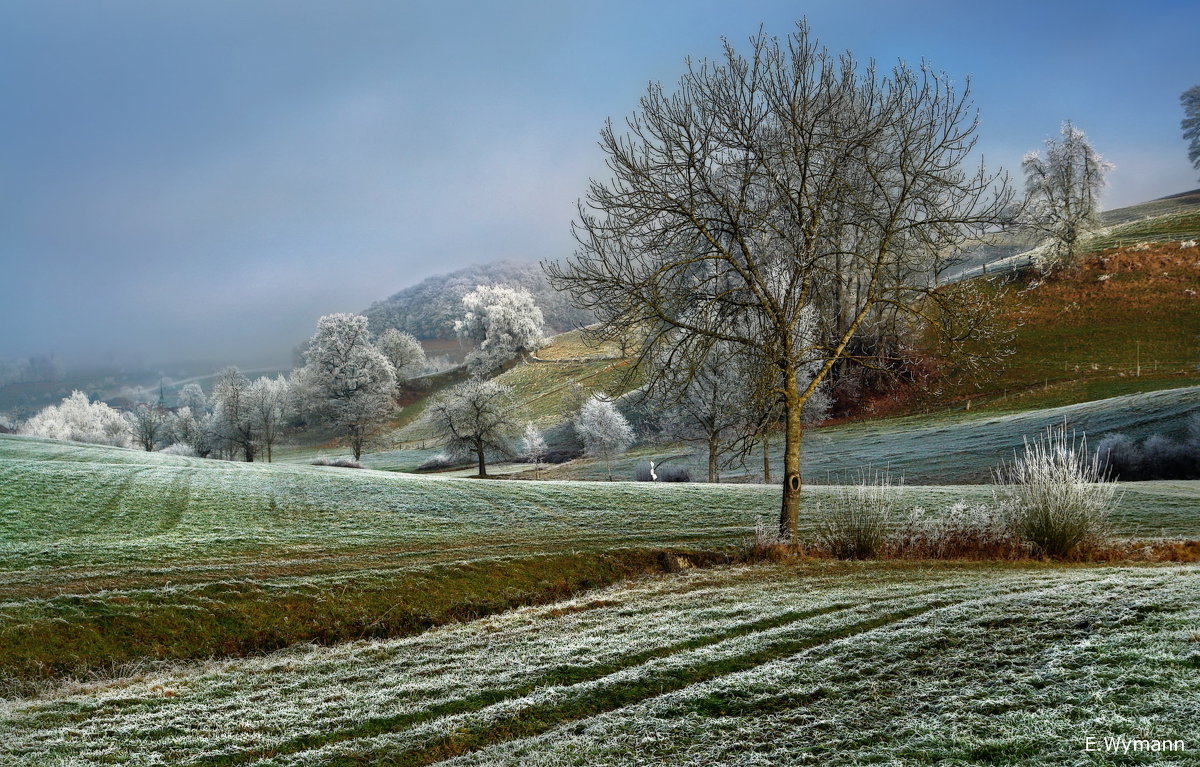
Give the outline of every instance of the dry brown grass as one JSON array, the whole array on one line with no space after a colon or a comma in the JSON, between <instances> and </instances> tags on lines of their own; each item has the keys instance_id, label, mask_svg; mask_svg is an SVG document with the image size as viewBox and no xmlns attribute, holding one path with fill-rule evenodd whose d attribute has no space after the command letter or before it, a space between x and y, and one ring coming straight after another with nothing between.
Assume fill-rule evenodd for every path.
<instances>
[{"instance_id":1,"label":"dry brown grass","mask_svg":"<svg viewBox=\"0 0 1200 767\"><path fill-rule=\"evenodd\" d=\"M895 529L871 559L883 561L909 561L1042 562L1115 564L1126 563L1200 563L1200 540L1117 540L1080 547L1066 557L1052 558L1036 554L1032 547L1017 541L997 526L980 524L965 516L957 519L953 517L938 525L910 520ZM760 528L743 550L742 561L797 564L814 561L839 559L827 548L808 540L780 541L774 528Z\"/></svg>"}]
</instances>

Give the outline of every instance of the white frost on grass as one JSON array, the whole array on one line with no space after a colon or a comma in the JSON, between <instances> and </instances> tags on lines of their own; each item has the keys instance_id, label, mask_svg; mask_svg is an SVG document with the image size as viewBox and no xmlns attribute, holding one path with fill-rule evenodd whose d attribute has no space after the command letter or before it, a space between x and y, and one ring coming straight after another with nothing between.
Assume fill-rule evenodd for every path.
<instances>
[{"instance_id":1,"label":"white frost on grass","mask_svg":"<svg viewBox=\"0 0 1200 767\"><path fill-rule=\"evenodd\" d=\"M489 748L462 761L479 764L637 763L632 753L674 754L677 748L720 762L731 737L767 747L773 717L810 715L803 697L780 713L771 702L808 690L823 716L839 721L839 732L854 734L863 723L838 708L870 707L870 684L899 685L931 706L954 693L953 669L990 674L1003 684L976 692L1025 699L1036 693L1030 674L1056 673L1078 638L1061 627L1081 616L1135 616L1147 593L1172 607L1195 609L1195 569L1126 569L890 568L865 565L797 571L780 568L720 569L605 589L547 607L528 608L403 639L294 649L258 658L183 665L174 670L88 686L36 700L8 702L0 712L0 729L10 734L0 746L0 763L26 766L66 757L133 765L179 763L251 749L279 749L264 765L316 765L335 757L382 755L426 746L458 731L504 723L537 706L605 697L606 692L640 680L672 677L672 672L730 661L790 641L814 641L813 649L566 726L568 730ZM763 705L762 714L733 717L696 714L714 697ZM407 714L413 719L373 734L355 731L362 722ZM429 710L491 691L498 698L437 716ZM905 613L913 616L865 630L863 624L884 615ZM329 740L292 749L292 738L313 733ZM556 683L564 668L575 668L579 682ZM1033 652L1039 657L1035 668L1016 656ZM1021 634L1002 628L1017 615ZM796 736L781 742L794 749ZM842 631L846 638L822 639Z\"/></svg>"}]
</instances>

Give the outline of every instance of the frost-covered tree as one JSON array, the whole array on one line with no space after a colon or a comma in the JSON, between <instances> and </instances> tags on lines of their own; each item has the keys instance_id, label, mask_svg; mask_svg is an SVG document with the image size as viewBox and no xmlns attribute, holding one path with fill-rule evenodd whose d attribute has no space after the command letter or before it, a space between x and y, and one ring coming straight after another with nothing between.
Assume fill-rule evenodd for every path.
<instances>
[{"instance_id":1,"label":"frost-covered tree","mask_svg":"<svg viewBox=\"0 0 1200 767\"><path fill-rule=\"evenodd\" d=\"M372 344L366 317L357 314L340 313L322 316L305 352L306 365L296 373L295 383L301 392L306 409L332 428L342 432L349 441L355 460L359 459L370 430L392 411L396 378L392 365L381 351Z\"/></svg>"},{"instance_id":2,"label":"frost-covered tree","mask_svg":"<svg viewBox=\"0 0 1200 767\"><path fill-rule=\"evenodd\" d=\"M427 364L425 351L416 337L409 333L398 330L394 328L389 328L380 335L376 345L392 365L398 382L410 378L420 372Z\"/></svg>"},{"instance_id":3,"label":"frost-covered tree","mask_svg":"<svg viewBox=\"0 0 1200 767\"><path fill-rule=\"evenodd\" d=\"M528 290L502 285L480 285L463 297L462 302L465 313L464 318L455 322L455 329L460 339L478 343L478 350L468 355L467 361L472 371L485 376L509 360L536 350L544 341L544 317Z\"/></svg>"},{"instance_id":4,"label":"frost-covered tree","mask_svg":"<svg viewBox=\"0 0 1200 767\"><path fill-rule=\"evenodd\" d=\"M74 390L71 395L63 399L59 405L45 408L26 422L20 432L33 436L123 447L129 447L131 438L129 425L119 412L102 402L90 402L86 394Z\"/></svg>"},{"instance_id":5,"label":"frost-covered tree","mask_svg":"<svg viewBox=\"0 0 1200 767\"><path fill-rule=\"evenodd\" d=\"M178 397L180 407L186 407L194 414L198 416L211 410L211 405L208 398L199 384L193 382L184 385L180 390Z\"/></svg>"},{"instance_id":6,"label":"frost-covered tree","mask_svg":"<svg viewBox=\"0 0 1200 767\"><path fill-rule=\"evenodd\" d=\"M220 371L213 388L212 400L215 430L223 443L228 457L232 459L236 451L240 450L245 462L253 462L257 447L258 430L249 396L250 382L235 365Z\"/></svg>"},{"instance_id":7,"label":"frost-covered tree","mask_svg":"<svg viewBox=\"0 0 1200 767\"><path fill-rule=\"evenodd\" d=\"M1196 170L1200 170L1200 84L1190 88L1181 95L1180 99L1185 115L1181 123L1184 139L1189 142L1188 147L1188 158Z\"/></svg>"},{"instance_id":8,"label":"frost-covered tree","mask_svg":"<svg viewBox=\"0 0 1200 767\"><path fill-rule=\"evenodd\" d=\"M194 411L188 406L183 406L171 414L168 423L169 440L173 443L187 445L197 457L206 458L217 449L219 441L216 421L213 415L202 410Z\"/></svg>"},{"instance_id":9,"label":"frost-covered tree","mask_svg":"<svg viewBox=\"0 0 1200 767\"><path fill-rule=\"evenodd\" d=\"M525 459L535 464L535 480L538 475L538 468L548 449L543 434L533 423L529 421L526 425L522 440L522 453Z\"/></svg>"},{"instance_id":10,"label":"frost-covered tree","mask_svg":"<svg viewBox=\"0 0 1200 767\"><path fill-rule=\"evenodd\" d=\"M425 418L436 439L455 457L475 456L479 477L486 477L486 458L488 454L512 455L509 443L520 431L518 421L519 407L513 396L512 387L478 377L472 378L435 397L427 408Z\"/></svg>"},{"instance_id":11,"label":"frost-covered tree","mask_svg":"<svg viewBox=\"0 0 1200 767\"><path fill-rule=\"evenodd\" d=\"M727 45L720 59L690 62L674 89L652 83L629 118L608 122L599 139L611 174L591 182L574 226L579 249L569 260L545 266L555 286L598 315L601 335L611 338L622 328L637 328L646 334L636 351L641 362L668 344L690 347L684 358L698 361L715 341L730 342L779 372L775 395L783 400L784 470L780 516L781 535L796 535L801 490L800 461L804 406L834 369L851 361L877 362L878 354L859 343L888 312L896 311L925 334L954 340L964 355L983 349L984 326L974 320L989 300L976 285L938 286L934 277L948 257L1004 223L1012 201L1005 177L970 161L979 123L969 94L933 68L899 65L886 73L823 49L802 24L785 40L759 34L744 54ZM812 344L796 344L796 327L813 307L822 325ZM799 381L813 365L817 372L802 389Z\"/></svg>"},{"instance_id":12,"label":"frost-covered tree","mask_svg":"<svg viewBox=\"0 0 1200 767\"><path fill-rule=\"evenodd\" d=\"M124 417L129 425L131 435L134 442L146 451L153 451L156 445L168 435L168 414L161 406L144 403L138 403L135 407L125 413Z\"/></svg>"},{"instance_id":13,"label":"frost-covered tree","mask_svg":"<svg viewBox=\"0 0 1200 767\"><path fill-rule=\"evenodd\" d=\"M1048 239L1049 254L1043 266L1048 267L1073 261L1080 238L1098 224L1099 194L1106 183L1105 176L1114 166L1102 158L1094 149L1083 132L1068 121L1062 124L1059 139L1046 139L1043 152L1033 151L1026 154L1022 163L1026 185L1026 203L1021 222L1027 230Z\"/></svg>"},{"instance_id":14,"label":"frost-covered tree","mask_svg":"<svg viewBox=\"0 0 1200 767\"><path fill-rule=\"evenodd\" d=\"M608 479L612 480L611 462L613 458L625 452L635 439L635 434L631 426L612 401L593 396L584 405L573 421L574 429L584 445L586 454L592 457L603 458L606 463Z\"/></svg>"},{"instance_id":15,"label":"frost-covered tree","mask_svg":"<svg viewBox=\"0 0 1200 767\"><path fill-rule=\"evenodd\" d=\"M280 375L275 378L261 377L250 385L247 395L251 418L254 422L260 445L265 448L268 462L272 462L272 450L287 419L291 413L293 400L290 383L284 376Z\"/></svg>"}]
</instances>

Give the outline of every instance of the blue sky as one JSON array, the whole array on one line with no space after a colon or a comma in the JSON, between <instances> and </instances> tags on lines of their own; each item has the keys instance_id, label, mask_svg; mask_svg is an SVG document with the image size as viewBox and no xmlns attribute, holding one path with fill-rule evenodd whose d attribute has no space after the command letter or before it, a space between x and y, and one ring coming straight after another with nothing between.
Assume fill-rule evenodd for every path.
<instances>
[{"instance_id":1,"label":"blue sky","mask_svg":"<svg viewBox=\"0 0 1200 767\"><path fill-rule=\"evenodd\" d=\"M1071 118L1115 166L1105 204L1113 207L1200 187L1180 136L1179 93L1200 81L1195 35L1200 26L1200 2L805 2L223 2L67 2L0 2L0 278L0 358L55 351L64 360L132 353L150 361L201 359L247 365L283 361L324 312L357 310L429 275L496 258L552 259L572 251L568 225L589 176L604 173L596 138L605 118L628 115L649 81L674 82L685 58L717 55L723 35L739 46L762 25L771 34L787 34L802 16L823 45L884 64L925 59L961 83L969 76L982 121L979 148L988 164L1019 172L1019 159Z\"/></svg>"}]
</instances>

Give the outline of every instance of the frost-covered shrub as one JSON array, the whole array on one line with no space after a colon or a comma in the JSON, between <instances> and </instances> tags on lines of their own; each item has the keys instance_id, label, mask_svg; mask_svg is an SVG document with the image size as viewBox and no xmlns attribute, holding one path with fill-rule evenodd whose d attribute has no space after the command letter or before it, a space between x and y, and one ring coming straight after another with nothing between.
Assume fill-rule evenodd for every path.
<instances>
[{"instance_id":1,"label":"frost-covered shrub","mask_svg":"<svg viewBox=\"0 0 1200 767\"><path fill-rule=\"evenodd\" d=\"M420 464L417 468L422 471L433 471L453 468L461 463L461 461L456 461L449 455L445 453L438 453L428 458Z\"/></svg>"},{"instance_id":2,"label":"frost-covered shrub","mask_svg":"<svg viewBox=\"0 0 1200 767\"><path fill-rule=\"evenodd\" d=\"M102 402L90 402L86 394L74 390L69 397L63 399L60 405L47 407L30 419L21 430L23 434L54 439L127 447L131 444L130 426L119 412Z\"/></svg>"},{"instance_id":3,"label":"frost-covered shrub","mask_svg":"<svg viewBox=\"0 0 1200 767\"><path fill-rule=\"evenodd\" d=\"M1089 459L1085 438L1077 440L1062 427L1050 427L1036 442L1025 441L1023 455L1015 457L1013 462L997 469L995 496L1010 531L1014 537L1033 546L1036 552L1053 557L1068 557L1082 547L1102 544L1109 535L1109 516L1117 495L1116 483L1110 479L1096 453Z\"/></svg>"},{"instance_id":4,"label":"frost-covered shrub","mask_svg":"<svg viewBox=\"0 0 1200 767\"><path fill-rule=\"evenodd\" d=\"M526 460L536 464L541 462L546 454L548 449L544 436L530 421L526 426L521 442L521 456Z\"/></svg>"},{"instance_id":5,"label":"frost-covered shrub","mask_svg":"<svg viewBox=\"0 0 1200 767\"><path fill-rule=\"evenodd\" d=\"M1140 478L1141 472L1141 451L1137 443L1126 435L1121 433L1112 433L1105 436L1100 442L1097 448L1097 459L1099 463L1107 468L1109 474L1118 480L1131 481Z\"/></svg>"},{"instance_id":6,"label":"frost-covered shrub","mask_svg":"<svg viewBox=\"0 0 1200 767\"><path fill-rule=\"evenodd\" d=\"M585 403L573 422L575 430L584 445L585 451L589 456L605 459L609 478L612 479L611 461L615 457L625 452L635 439L633 429L612 401L593 396Z\"/></svg>"},{"instance_id":7,"label":"frost-covered shrub","mask_svg":"<svg viewBox=\"0 0 1200 767\"><path fill-rule=\"evenodd\" d=\"M1175 442L1159 433L1148 438L1142 447L1142 467L1148 479L1193 479L1200 476L1200 444Z\"/></svg>"},{"instance_id":8,"label":"frost-covered shrub","mask_svg":"<svg viewBox=\"0 0 1200 767\"><path fill-rule=\"evenodd\" d=\"M892 484L890 477L886 472L872 472L862 471L853 485L839 487L835 492L832 500L818 505L815 514L816 540L819 548L839 559L864 559L876 556L884 545L893 511L897 486Z\"/></svg>"},{"instance_id":9,"label":"frost-covered shrub","mask_svg":"<svg viewBox=\"0 0 1200 767\"><path fill-rule=\"evenodd\" d=\"M344 468L361 469L365 467L359 462L349 459L336 459L318 458L310 465Z\"/></svg>"},{"instance_id":10,"label":"frost-covered shrub","mask_svg":"<svg viewBox=\"0 0 1200 767\"><path fill-rule=\"evenodd\" d=\"M660 482L692 482L689 468L685 466L667 466L658 471Z\"/></svg>"},{"instance_id":11,"label":"frost-covered shrub","mask_svg":"<svg viewBox=\"0 0 1200 767\"><path fill-rule=\"evenodd\" d=\"M994 508L986 505L970 506L964 501L959 501L943 514L928 514L924 508L915 508L906 520L887 539L886 549L889 556L925 559L1016 559L1025 553L1025 548L1013 537L1003 516Z\"/></svg>"},{"instance_id":12,"label":"frost-covered shrub","mask_svg":"<svg viewBox=\"0 0 1200 767\"><path fill-rule=\"evenodd\" d=\"M196 457L196 451L189 445L177 442L169 445L161 449L160 453L164 455L169 455L187 457Z\"/></svg>"}]
</instances>

